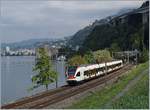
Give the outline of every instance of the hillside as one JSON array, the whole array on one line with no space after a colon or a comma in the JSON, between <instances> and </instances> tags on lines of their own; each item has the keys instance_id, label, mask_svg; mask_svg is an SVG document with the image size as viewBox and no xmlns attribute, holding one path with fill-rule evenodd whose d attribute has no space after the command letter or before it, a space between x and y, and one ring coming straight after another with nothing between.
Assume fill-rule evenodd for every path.
<instances>
[{"instance_id":1,"label":"hillside","mask_svg":"<svg viewBox=\"0 0 150 110\"><path fill-rule=\"evenodd\" d=\"M95 20L92 24L92 25L87 26L84 28L80 30L76 33L74 33L76 34L72 36L68 42L68 45L71 45L73 47L78 46L82 46L83 43L88 35L90 35L90 34L96 26L103 25L103 24L107 24L113 16L110 16L104 19L99 20Z\"/></svg>"},{"instance_id":2,"label":"hillside","mask_svg":"<svg viewBox=\"0 0 150 110\"><path fill-rule=\"evenodd\" d=\"M148 48L149 42L149 14L147 11L146 15L147 16L143 19L147 21L143 22L142 15L143 14L135 12L137 11L144 8L149 8L149 3L148 1L144 3L143 2L142 6L137 9L131 10L133 9L127 10L123 10L122 12L120 11L117 15L111 16L108 17L100 20L96 20L92 25L88 26L83 29L79 31L70 39L69 44L74 46L71 46L74 47L77 45L81 46L80 47L80 52L84 52L90 50L95 50L107 48L117 48L117 50L132 50L134 49L143 50L144 47Z\"/></svg>"},{"instance_id":3,"label":"hillside","mask_svg":"<svg viewBox=\"0 0 150 110\"><path fill-rule=\"evenodd\" d=\"M92 30L93 28L88 26L86 27L85 28L80 30L73 36L71 38L68 43L68 44L72 44L72 46L79 45L83 44L82 43L82 41L84 41L86 36L88 36Z\"/></svg>"},{"instance_id":4,"label":"hillside","mask_svg":"<svg viewBox=\"0 0 150 110\"><path fill-rule=\"evenodd\" d=\"M114 44L121 50L131 50L136 49L141 50L145 47L148 48L149 40L149 25L148 27L149 21L149 16L148 12L145 19L148 21L144 22L143 21L143 15L140 13L136 13L135 9L134 12L129 12L131 13L127 14L125 18L121 18L125 16L124 15L120 15L120 16L115 18L111 20L110 24L106 24L98 26L96 26L93 30L86 38L83 44L83 49L89 49L94 50L106 48L111 48Z\"/></svg>"}]
</instances>

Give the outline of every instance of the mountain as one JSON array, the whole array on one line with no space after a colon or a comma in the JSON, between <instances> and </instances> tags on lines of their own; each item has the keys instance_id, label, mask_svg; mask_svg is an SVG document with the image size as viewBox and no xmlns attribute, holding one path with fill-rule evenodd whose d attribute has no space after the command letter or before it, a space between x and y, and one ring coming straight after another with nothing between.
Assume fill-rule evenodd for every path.
<instances>
[{"instance_id":1,"label":"mountain","mask_svg":"<svg viewBox=\"0 0 150 110\"><path fill-rule=\"evenodd\" d=\"M107 48L112 48L122 50L132 50L134 49L143 50L143 48L147 48L148 50L149 40L149 6L145 5L141 5L143 6L139 8L125 13L119 14L119 16L116 16L112 19L111 19L109 23L101 25L97 25L92 31L85 39L83 43L81 51L91 50L95 50ZM146 4L145 2L144 4Z\"/></svg>"},{"instance_id":2,"label":"mountain","mask_svg":"<svg viewBox=\"0 0 150 110\"><path fill-rule=\"evenodd\" d=\"M5 48L7 46L11 47L12 49L23 48L33 48L37 45L36 44L40 42L51 41L51 39L29 39L31 40L26 40L18 42L10 43L2 43L1 48Z\"/></svg>"},{"instance_id":3,"label":"mountain","mask_svg":"<svg viewBox=\"0 0 150 110\"><path fill-rule=\"evenodd\" d=\"M147 0L148 1L144 2L140 8L149 7L149 1Z\"/></svg>"},{"instance_id":4,"label":"mountain","mask_svg":"<svg viewBox=\"0 0 150 110\"><path fill-rule=\"evenodd\" d=\"M71 47L82 46L83 43L85 39L93 30L96 26L98 26L109 23L114 17L119 16L122 14L132 11L134 9L126 9L126 8L121 10L115 15L106 17L106 18L98 20L95 20L92 24L92 25L87 26L84 28L80 30L73 35L68 42L68 45L71 45Z\"/></svg>"},{"instance_id":5,"label":"mountain","mask_svg":"<svg viewBox=\"0 0 150 110\"><path fill-rule=\"evenodd\" d=\"M1 46L2 50L3 49L7 46L11 47L11 49L26 48L34 48L38 46L42 43L48 43L49 45L53 45L57 43L57 44L66 42L66 39L67 41L69 37L64 37L66 38L58 39L51 39L45 38L41 39L43 38L39 39L31 39L18 42L10 43L2 43Z\"/></svg>"},{"instance_id":6,"label":"mountain","mask_svg":"<svg viewBox=\"0 0 150 110\"><path fill-rule=\"evenodd\" d=\"M133 11L135 9L124 8L120 10L116 15L117 16L119 16L126 13Z\"/></svg>"},{"instance_id":7,"label":"mountain","mask_svg":"<svg viewBox=\"0 0 150 110\"><path fill-rule=\"evenodd\" d=\"M87 26L84 28L80 30L72 36L68 42L68 45L71 45L72 47L81 46L83 43L85 39L92 31L96 26L108 23L112 17L110 16L104 19L98 20L94 20L96 21L92 23L92 25Z\"/></svg>"},{"instance_id":8,"label":"mountain","mask_svg":"<svg viewBox=\"0 0 150 110\"><path fill-rule=\"evenodd\" d=\"M77 45L81 45L82 43L83 40L84 42L85 37L89 35L93 28L94 27L88 26L86 27L85 28L80 30L73 36L72 36L68 42L69 45L70 43L72 47L73 47Z\"/></svg>"},{"instance_id":9,"label":"mountain","mask_svg":"<svg viewBox=\"0 0 150 110\"><path fill-rule=\"evenodd\" d=\"M83 29L78 31L70 40L71 43L70 44L75 46L78 45L80 46L80 51L83 52L89 50L96 50L100 49L109 48L113 47L114 45L118 47L121 50L131 50L136 48L140 50L144 47L148 48L149 40L149 35L148 37L149 29L149 9L148 5L148 1L144 3L143 4L140 8L136 9L124 9L122 10L117 14L113 16L110 16L100 20L96 20L92 25L88 26ZM142 15L143 11L148 11L145 15L144 21L145 19L146 21L147 22L143 21ZM137 12L141 10L141 12L139 13Z\"/></svg>"}]
</instances>

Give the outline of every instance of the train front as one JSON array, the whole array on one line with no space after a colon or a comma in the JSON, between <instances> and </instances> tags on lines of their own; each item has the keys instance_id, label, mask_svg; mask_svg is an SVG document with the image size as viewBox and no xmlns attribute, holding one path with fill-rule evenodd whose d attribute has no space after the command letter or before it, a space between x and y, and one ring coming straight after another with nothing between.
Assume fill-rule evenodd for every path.
<instances>
[{"instance_id":1,"label":"train front","mask_svg":"<svg viewBox=\"0 0 150 110\"><path fill-rule=\"evenodd\" d=\"M65 72L66 70L65 74L67 79L67 83L70 85L75 85L77 82L75 74L77 69L77 66L70 66L66 67L66 68Z\"/></svg>"}]
</instances>

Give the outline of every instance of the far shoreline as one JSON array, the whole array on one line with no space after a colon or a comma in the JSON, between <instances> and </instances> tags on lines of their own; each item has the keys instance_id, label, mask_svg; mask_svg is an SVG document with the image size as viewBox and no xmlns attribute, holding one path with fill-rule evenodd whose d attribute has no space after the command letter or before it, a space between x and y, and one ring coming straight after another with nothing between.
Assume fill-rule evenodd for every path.
<instances>
[{"instance_id":1,"label":"far shoreline","mask_svg":"<svg viewBox=\"0 0 150 110\"><path fill-rule=\"evenodd\" d=\"M34 55L25 55L21 56L14 55L10 56L0 56L3 57L26 57L24 56L33 57L37 57Z\"/></svg>"}]
</instances>

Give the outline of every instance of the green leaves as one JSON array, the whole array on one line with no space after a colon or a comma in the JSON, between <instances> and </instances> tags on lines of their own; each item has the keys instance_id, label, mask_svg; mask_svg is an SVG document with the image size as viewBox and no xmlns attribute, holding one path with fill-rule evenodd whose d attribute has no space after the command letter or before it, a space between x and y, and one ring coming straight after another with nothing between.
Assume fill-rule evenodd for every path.
<instances>
[{"instance_id":1,"label":"green leaves","mask_svg":"<svg viewBox=\"0 0 150 110\"><path fill-rule=\"evenodd\" d=\"M68 60L68 64L74 66L76 65L87 64L87 62L84 58L79 55L77 55Z\"/></svg>"},{"instance_id":2,"label":"green leaves","mask_svg":"<svg viewBox=\"0 0 150 110\"><path fill-rule=\"evenodd\" d=\"M37 74L32 77L33 87L29 89L32 90L40 86L41 85L45 85L47 90L48 88L48 84L55 82L57 79L57 72L56 72L52 69L52 65L50 61L50 59L48 55L48 51L47 53L46 49L42 48L39 48L38 51L38 58L36 59L36 63L34 67L33 66L33 71L37 71L39 73Z\"/></svg>"},{"instance_id":3,"label":"green leaves","mask_svg":"<svg viewBox=\"0 0 150 110\"><path fill-rule=\"evenodd\" d=\"M110 61L112 60L112 58L109 51L105 49L106 50L99 50L94 52L90 52L92 51L86 53L83 57L79 55L77 55L68 60L68 64L74 66L83 64L87 64L94 63L96 60L96 63L98 63Z\"/></svg>"},{"instance_id":4,"label":"green leaves","mask_svg":"<svg viewBox=\"0 0 150 110\"><path fill-rule=\"evenodd\" d=\"M89 63L93 63L94 61L94 57L92 52L91 51L87 52L84 56L84 59Z\"/></svg>"},{"instance_id":5,"label":"green leaves","mask_svg":"<svg viewBox=\"0 0 150 110\"><path fill-rule=\"evenodd\" d=\"M94 52L93 55L94 53L94 58L96 61L98 63L110 61L112 60L112 58L109 51L105 49L106 50L99 50Z\"/></svg>"},{"instance_id":6,"label":"green leaves","mask_svg":"<svg viewBox=\"0 0 150 110\"><path fill-rule=\"evenodd\" d=\"M142 63L148 61L149 59L149 52L150 51L146 50L146 48L143 48L143 52L142 50L141 55L139 58L139 61Z\"/></svg>"},{"instance_id":7,"label":"green leaves","mask_svg":"<svg viewBox=\"0 0 150 110\"><path fill-rule=\"evenodd\" d=\"M116 52L121 51L121 50L117 42L113 42L115 43L112 43L110 49L112 52Z\"/></svg>"}]
</instances>

